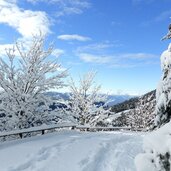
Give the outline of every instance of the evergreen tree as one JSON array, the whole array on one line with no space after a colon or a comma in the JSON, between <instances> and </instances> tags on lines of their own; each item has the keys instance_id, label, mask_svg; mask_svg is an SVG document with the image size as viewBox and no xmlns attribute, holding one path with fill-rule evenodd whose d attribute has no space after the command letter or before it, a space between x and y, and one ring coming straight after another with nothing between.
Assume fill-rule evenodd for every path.
<instances>
[{"instance_id":1,"label":"evergreen tree","mask_svg":"<svg viewBox=\"0 0 171 171\"><path fill-rule=\"evenodd\" d=\"M162 74L162 78L157 89L156 94L156 116L157 114L155 121L156 126L160 127L161 126L170 121L171 117L171 44L170 44L167 50L162 53L161 58L161 62Z\"/></svg>"},{"instance_id":2,"label":"evergreen tree","mask_svg":"<svg viewBox=\"0 0 171 171\"><path fill-rule=\"evenodd\" d=\"M171 116L171 44L170 44L167 50L162 53L161 58L162 78L157 89L156 96L156 113L157 115L155 121L156 126L160 128L156 130L155 130L150 134L147 135L144 139L143 145L144 147L144 153L138 155L135 159L136 167L137 167L137 171L170 171L171 169L171 156L170 152L171 140L171 132L170 134L171 126L171 120L170 122Z\"/></svg>"}]
</instances>

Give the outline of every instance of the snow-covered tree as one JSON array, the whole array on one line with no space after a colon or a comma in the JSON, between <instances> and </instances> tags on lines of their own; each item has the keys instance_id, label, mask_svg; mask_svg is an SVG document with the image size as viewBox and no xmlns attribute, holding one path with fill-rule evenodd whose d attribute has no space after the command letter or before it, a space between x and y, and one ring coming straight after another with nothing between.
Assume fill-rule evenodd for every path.
<instances>
[{"instance_id":1,"label":"snow-covered tree","mask_svg":"<svg viewBox=\"0 0 171 171\"><path fill-rule=\"evenodd\" d=\"M155 110L154 112L155 104L155 100L153 96L153 93L150 92L143 96L139 98L139 100L135 109L132 110L131 109L129 114L127 114L127 124L133 128L133 129L138 130L138 129L149 130L153 128L154 126Z\"/></svg>"},{"instance_id":2,"label":"snow-covered tree","mask_svg":"<svg viewBox=\"0 0 171 171\"><path fill-rule=\"evenodd\" d=\"M171 169L171 120L170 122L171 114L171 44L170 44L167 50L162 53L161 58L161 65L163 73L162 78L159 85L157 89L156 98L156 112L157 116L155 122L156 125L159 129L156 130L151 133L145 137L144 142L144 153L138 155L135 160L137 171L170 171Z\"/></svg>"},{"instance_id":3,"label":"snow-covered tree","mask_svg":"<svg viewBox=\"0 0 171 171\"><path fill-rule=\"evenodd\" d=\"M103 95L100 94L100 90L101 86L97 85L96 86L94 80L96 73L92 71L84 75L82 79L81 77L77 86L75 82L72 78L71 78L69 82L70 94L69 100L67 106L69 107L65 110L70 114L68 115L72 115L75 120L81 124L89 124L95 126L102 124L103 126L103 120L107 117L110 112L110 110L106 108L105 104L107 99L107 96Z\"/></svg>"},{"instance_id":4,"label":"snow-covered tree","mask_svg":"<svg viewBox=\"0 0 171 171\"><path fill-rule=\"evenodd\" d=\"M0 109L1 113L5 115L6 120L5 125L10 127L11 129L16 128L24 128L29 127L34 125L34 123L39 121L46 117L49 99L43 93L53 88L60 88L64 86L63 80L66 76L66 71L60 71L61 66L57 60L53 60L49 57L53 51L53 47L51 45L46 51L44 45L45 39L42 35L37 35L29 42L18 42L14 44L13 48L6 50L6 57L0 57L0 87L2 90L0 94Z\"/></svg>"},{"instance_id":5,"label":"snow-covered tree","mask_svg":"<svg viewBox=\"0 0 171 171\"><path fill-rule=\"evenodd\" d=\"M163 74L162 73L162 78L157 89L156 96L156 103L157 101L156 110L156 115L157 113L156 122L156 126L160 127L160 126L165 124L166 123L170 121L171 117L171 44L170 44L167 50L163 52L163 53L161 56L161 66Z\"/></svg>"}]
</instances>

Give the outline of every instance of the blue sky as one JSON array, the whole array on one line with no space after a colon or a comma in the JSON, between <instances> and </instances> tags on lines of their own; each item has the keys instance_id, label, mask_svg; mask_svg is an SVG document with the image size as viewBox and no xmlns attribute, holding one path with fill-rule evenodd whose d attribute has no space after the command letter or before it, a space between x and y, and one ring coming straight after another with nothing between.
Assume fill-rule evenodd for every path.
<instances>
[{"instance_id":1,"label":"blue sky","mask_svg":"<svg viewBox=\"0 0 171 171\"><path fill-rule=\"evenodd\" d=\"M54 54L58 57L60 55L59 60L64 68L68 68L72 76L77 80L79 76L92 69L97 71L96 84L102 84L102 92L140 95L156 88L161 75L160 64L160 55L167 47L170 41L169 40L161 42L160 39L168 32L168 26L171 21L171 0L81 0L0 0L0 54L4 55L4 48L9 47L14 41L19 39L28 40L32 34L41 31L47 34L47 42L53 41L55 45L55 50Z\"/></svg>"}]
</instances>

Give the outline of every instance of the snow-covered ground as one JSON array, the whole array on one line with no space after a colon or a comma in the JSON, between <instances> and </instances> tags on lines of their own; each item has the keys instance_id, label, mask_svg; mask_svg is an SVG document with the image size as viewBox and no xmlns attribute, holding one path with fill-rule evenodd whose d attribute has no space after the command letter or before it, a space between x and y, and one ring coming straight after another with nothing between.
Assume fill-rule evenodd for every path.
<instances>
[{"instance_id":1,"label":"snow-covered ground","mask_svg":"<svg viewBox=\"0 0 171 171\"><path fill-rule=\"evenodd\" d=\"M61 131L63 132L52 133L42 136L38 136L21 140L17 140L0 144L0 170L3 171L133 171L137 169L135 169L134 160L135 156L142 151L142 141L143 135L139 133L119 132L87 132L65 131Z\"/></svg>"}]
</instances>

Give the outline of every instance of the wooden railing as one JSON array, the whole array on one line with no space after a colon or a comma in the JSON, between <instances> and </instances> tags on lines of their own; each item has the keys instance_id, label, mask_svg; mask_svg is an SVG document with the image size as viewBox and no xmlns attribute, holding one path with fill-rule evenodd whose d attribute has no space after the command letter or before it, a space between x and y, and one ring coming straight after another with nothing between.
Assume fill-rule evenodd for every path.
<instances>
[{"instance_id":1,"label":"wooden railing","mask_svg":"<svg viewBox=\"0 0 171 171\"><path fill-rule=\"evenodd\" d=\"M75 129L79 129L81 131L111 131L126 130L131 130L131 127L96 127L82 126L76 126Z\"/></svg>"},{"instance_id":2,"label":"wooden railing","mask_svg":"<svg viewBox=\"0 0 171 171\"><path fill-rule=\"evenodd\" d=\"M0 137L4 137L14 135L19 135L21 139L22 137L23 139L23 134L26 133L41 132L42 135L45 134L45 131L49 130L66 128L75 129L76 125L72 124L68 124L69 123L65 124L58 124L50 125L46 125L35 127L30 128L26 129L17 130L6 132L2 132L0 133Z\"/></svg>"},{"instance_id":3,"label":"wooden railing","mask_svg":"<svg viewBox=\"0 0 171 171\"><path fill-rule=\"evenodd\" d=\"M19 138L23 138L23 134L27 134L35 132L41 132L41 136L42 135L46 133L46 131L51 130L61 129L66 128L74 130L75 128L75 130L84 131L93 131L91 132L98 131L110 131L127 130L131 130L131 127L98 127L82 126L73 124L65 123L61 123L63 124L46 125L35 127L30 128L26 129L17 130L6 132L0 132L0 138L2 138L3 137L5 141L5 137L11 136L15 136L14 135L21 137Z\"/></svg>"}]
</instances>

